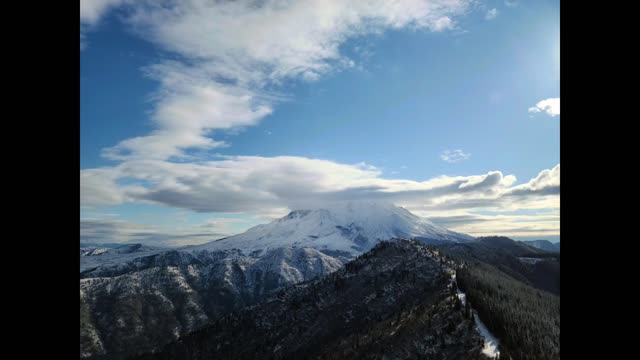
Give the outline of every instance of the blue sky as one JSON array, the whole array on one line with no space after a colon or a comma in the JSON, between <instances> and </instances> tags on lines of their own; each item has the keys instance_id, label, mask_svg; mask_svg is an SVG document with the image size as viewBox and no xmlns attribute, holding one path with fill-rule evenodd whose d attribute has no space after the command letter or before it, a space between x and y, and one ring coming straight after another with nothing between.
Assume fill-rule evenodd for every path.
<instances>
[{"instance_id":1,"label":"blue sky","mask_svg":"<svg viewBox=\"0 0 640 360\"><path fill-rule=\"evenodd\" d=\"M217 9L184 2L172 5L183 11L181 16L148 2L134 3L123 1L83 2L81 10L81 232L86 242L142 241L169 244L197 243L240 231L283 214L295 207L326 201L339 191L355 198L379 196L457 230L476 235L500 234L519 238L559 239L559 1L553 1L407 2L408 9L398 9L381 0L376 8L330 1L305 8L235 6ZM451 184L487 184L474 193L455 191ZM245 34L234 19L241 17L254 21ZM223 28L208 28L211 23L228 24ZM419 196L407 196L408 191L420 191Z\"/></svg>"}]
</instances>

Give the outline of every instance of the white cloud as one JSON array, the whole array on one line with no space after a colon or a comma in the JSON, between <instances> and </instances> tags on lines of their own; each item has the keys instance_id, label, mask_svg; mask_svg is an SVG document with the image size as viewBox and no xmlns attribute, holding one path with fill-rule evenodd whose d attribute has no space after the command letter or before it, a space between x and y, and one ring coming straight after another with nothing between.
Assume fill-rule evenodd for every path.
<instances>
[{"instance_id":1,"label":"white cloud","mask_svg":"<svg viewBox=\"0 0 640 360\"><path fill-rule=\"evenodd\" d=\"M110 10L117 7L132 1L133 0L80 0L80 23L81 27L80 32L80 50L81 52L87 48L88 44L87 37L87 33L95 28L99 23L101 18Z\"/></svg>"},{"instance_id":2,"label":"white cloud","mask_svg":"<svg viewBox=\"0 0 640 360\"><path fill-rule=\"evenodd\" d=\"M88 243L142 243L159 246L178 246L188 244L196 244L203 243L231 235L235 232L230 231L227 220L235 219L215 219L201 225L171 228L155 225L145 224L128 221L109 219L83 218L80 222L80 241Z\"/></svg>"},{"instance_id":3,"label":"white cloud","mask_svg":"<svg viewBox=\"0 0 640 360\"><path fill-rule=\"evenodd\" d=\"M559 212L553 212L539 213L531 215L503 214L499 213L488 215L482 215L467 211L445 212L432 212L419 212L420 215L427 216L434 222L449 229L475 236L482 236L497 235L513 237L530 236L550 236L559 234L560 228L559 220L560 218Z\"/></svg>"},{"instance_id":4,"label":"white cloud","mask_svg":"<svg viewBox=\"0 0 640 360\"><path fill-rule=\"evenodd\" d=\"M527 110L531 113L535 113L544 112L551 116L555 116L560 115L560 98L550 98L538 102L534 107L531 107Z\"/></svg>"},{"instance_id":5,"label":"white cloud","mask_svg":"<svg viewBox=\"0 0 640 360\"><path fill-rule=\"evenodd\" d=\"M110 1L88 1L81 6L81 23L90 26L95 25L109 10L126 3L128 11L120 16L137 34L176 55L149 65L145 74L161 83L155 97L155 107L151 117L156 128L148 135L122 141L102 153L105 157L116 160L133 159L164 159L185 157L188 149L212 149L229 144L212 138L213 132L254 125L273 111L273 107L282 98L271 90L287 80L313 81L330 72L355 66L353 61L340 53L340 47L347 39L369 33L380 33L387 29L411 28L439 32L455 27L455 18L467 12L469 0L410 0L401 2L390 0L365 1L313 0L291 2L275 1L240 1L218 2L200 0L170 1L141 0L137 1L114 0Z\"/></svg>"},{"instance_id":6,"label":"white cloud","mask_svg":"<svg viewBox=\"0 0 640 360\"><path fill-rule=\"evenodd\" d=\"M201 212L267 212L277 208L300 208L341 200L379 199L423 209L460 209L485 208L510 210L514 207L533 208L553 208L559 191L559 166L543 171L535 178L525 184L513 186L516 180L513 175L504 175L499 171L492 171L482 175L449 177L442 176L423 181L382 178L382 170L367 164L347 165L324 160L285 156L275 157L235 156L215 161L196 163L176 163L159 160L129 160L110 168L82 170L81 205L87 206L108 205L130 202L148 202Z\"/></svg>"},{"instance_id":7,"label":"white cloud","mask_svg":"<svg viewBox=\"0 0 640 360\"><path fill-rule=\"evenodd\" d=\"M518 6L519 2L516 0L505 0L504 2L505 6L513 8L514 7Z\"/></svg>"},{"instance_id":8,"label":"white cloud","mask_svg":"<svg viewBox=\"0 0 640 360\"><path fill-rule=\"evenodd\" d=\"M492 20L496 18L498 16L499 12L496 8L492 8L486 12L485 17L486 20Z\"/></svg>"},{"instance_id":9,"label":"white cloud","mask_svg":"<svg viewBox=\"0 0 640 360\"><path fill-rule=\"evenodd\" d=\"M84 24L91 25L95 25L107 12L109 10L125 3L131 0L80 0L80 22Z\"/></svg>"},{"instance_id":10,"label":"white cloud","mask_svg":"<svg viewBox=\"0 0 640 360\"><path fill-rule=\"evenodd\" d=\"M540 172L537 177L524 184L511 188L508 193L510 195L520 195L534 193L540 194L546 192L556 193L559 192L560 182L560 163L551 169L546 169Z\"/></svg>"},{"instance_id":11,"label":"white cloud","mask_svg":"<svg viewBox=\"0 0 640 360\"><path fill-rule=\"evenodd\" d=\"M159 160L129 160L110 168L82 170L81 205L86 207L134 202L144 202L200 212L223 213L239 213L262 217L259 222L267 221L285 214L288 209L320 206L324 203L347 200L381 200L391 202L422 214L444 217L478 210L499 212L520 211L526 209L559 209L559 166L541 171L537 176L526 183L514 186L516 179L514 175L504 175L499 170L472 176L440 176L424 181L381 178L382 170L366 164L347 165L324 160L295 157L246 157L242 156L199 163L175 163ZM483 231L516 236L535 231L542 234L542 225L552 233L554 226L548 218L540 218L540 224L519 224L523 218L505 217L483 218L482 222L470 220L465 224L456 225L455 229L481 235ZM137 180L137 185L123 185L123 179Z\"/></svg>"},{"instance_id":12,"label":"white cloud","mask_svg":"<svg viewBox=\"0 0 640 360\"><path fill-rule=\"evenodd\" d=\"M110 168L108 169L89 169L80 171L80 183L81 205L90 206L109 205L120 204L127 200L123 190L116 183L117 173Z\"/></svg>"},{"instance_id":13,"label":"white cloud","mask_svg":"<svg viewBox=\"0 0 640 360\"><path fill-rule=\"evenodd\" d=\"M461 161L469 159L471 155L470 153L465 153L460 149L456 149L454 150L446 150L441 153L440 158L444 161L451 163L455 163Z\"/></svg>"}]
</instances>

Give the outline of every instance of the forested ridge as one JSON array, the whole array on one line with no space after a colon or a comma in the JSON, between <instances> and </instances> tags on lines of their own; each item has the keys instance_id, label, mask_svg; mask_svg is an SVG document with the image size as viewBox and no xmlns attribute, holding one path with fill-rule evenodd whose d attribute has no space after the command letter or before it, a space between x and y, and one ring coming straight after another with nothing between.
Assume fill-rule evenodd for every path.
<instances>
[{"instance_id":1,"label":"forested ridge","mask_svg":"<svg viewBox=\"0 0 640 360\"><path fill-rule=\"evenodd\" d=\"M457 280L459 288L466 293L469 301L489 330L501 340L501 359L526 360L560 360L560 297L529 286L513 278L488 264L477 261L468 261L457 269Z\"/></svg>"},{"instance_id":2,"label":"forested ridge","mask_svg":"<svg viewBox=\"0 0 640 360\"><path fill-rule=\"evenodd\" d=\"M470 304L490 331L500 340L500 359L519 360L559 360L559 296L530 286L528 280L512 267L503 266L511 272L506 273L491 263L520 265L519 257L501 251L458 245L445 249L441 246L425 245L415 241L399 240L380 243L370 251L361 255L332 274L283 289L266 301L230 314L166 346L159 351L142 355L138 359L166 360L171 359L317 359L454 359L467 360L484 358L480 351L484 344L471 315ZM449 278L454 270L459 290L466 293L468 301L463 307Z\"/></svg>"},{"instance_id":3,"label":"forested ridge","mask_svg":"<svg viewBox=\"0 0 640 360\"><path fill-rule=\"evenodd\" d=\"M395 359L480 360L485 359L481 352L483 342L467 309L461 305L451 284L450 274L444 269L444 259L430 252L424 245L414 241L399 240L379 243L371 250L345 265L342 269L322 278L288 287L264 302L230 314L164 347L159 351L142 355L139 360L214 359L321 359L325 360L352 359Z\"/></svg>"}]
</instances>

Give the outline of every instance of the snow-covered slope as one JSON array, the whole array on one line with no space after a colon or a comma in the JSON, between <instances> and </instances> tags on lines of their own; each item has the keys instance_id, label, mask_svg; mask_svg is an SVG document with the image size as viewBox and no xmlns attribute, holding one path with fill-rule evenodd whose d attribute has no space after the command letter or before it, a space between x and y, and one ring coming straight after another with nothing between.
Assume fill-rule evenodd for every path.
<instances>
[{"instance_id":1,"label":"snow-covered slope","mask_svg":"<svg viewBox=\"0 0 640 360\"><path fill-rule=\"evenodd\" d=\"M106 266L124 263L142 257L160 253L169 249L166 248L145 246L141 244L124 244L115 248L101 247L80 247L80 272L93 268L101 266Z\"/></svg>"},{"instance_id":2,"label":"snow-covered slope","mask_svg":"<svg viewBox=\"0 0 640 360\"><path fill-rule=\"evenodd\" d=\"M374 202L343 202L329 207L310 210L296 210L284 217L267 224L254 227L241 234L214 241L206 244L185 249L191 252L238 249L247 255L259 256L269 249L282 248L312 248L320 250L344 251L354 255L368 250L380 241L395 238L415 238L426 241L447 241L462 242L474 240L470 236L454 232L438 226L426 219L417 216L405 209L389 204Z\"/></svg>"},{"instance_id":3,"label":"snow-covered slope","mask_svg":"<svg viewBox=\"0 0 640 360\"><path fill-rule=\"evenodd\" d=\"M81 313L81 358L97 355L107 355L105 359L123 359L138 351L150 351L192 331L215 319L246 306L253 305L281 288L329 274L341 268L344 264L339 260L314 249L301 249L281 248L272 250L259 258L240 256L237 251L191 253L174 250L139 258L125 263L111 264L81 272L80 287Z\"/></svg>"}]
</instances>

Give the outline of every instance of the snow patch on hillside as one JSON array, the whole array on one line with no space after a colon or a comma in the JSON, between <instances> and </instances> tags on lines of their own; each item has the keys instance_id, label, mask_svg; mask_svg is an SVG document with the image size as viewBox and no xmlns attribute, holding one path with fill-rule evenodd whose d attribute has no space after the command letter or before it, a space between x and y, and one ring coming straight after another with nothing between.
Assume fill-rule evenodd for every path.
<instances>
[{"instance_id":1,"label":"snow patch on hillside","mask_svg":"<svg viewBox=\"0 0 640 360\"><path fill-rule=\"evenodd\" d=\"M545 259L537 258L519 257L518 259L525 263L531 264L535 264L539 262L544 260Z\"/></svg>"},{"instance_id":2,"label":"snow patch on hillside","mask_svg":"<svg viewBox=\"0 0 640 360\"><path fill-rule=\"evenodd\" d=\"M478 316L474 310L474 319L479 332L485 338L484 345L482 352L487 356L491 358L496 358L500 353L498 349L499 345L498 339L493 336Z\"/></svg>"},{"instance_id":3,"label":"snow patch on hillside","mask_svg":"<svg viewBox=\"0 0 640 360\"><path fill-rule=\"evenodd\" d=\"M494 336L490 332L474 310L473 311L474 320L478 331L484 339L484 344L482 352L485 355L490 358L496 358L500 355L499 346L499 340ZM461 291L457 286L456 279L456 273L451 274L452 283L455 284L457 291L457 296L460 300L463 306L466 305L467 297L465 293Z\"/></svg>"}]
</instances>

